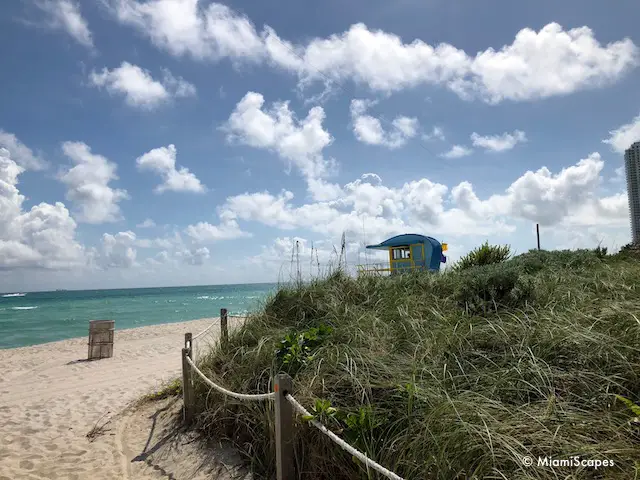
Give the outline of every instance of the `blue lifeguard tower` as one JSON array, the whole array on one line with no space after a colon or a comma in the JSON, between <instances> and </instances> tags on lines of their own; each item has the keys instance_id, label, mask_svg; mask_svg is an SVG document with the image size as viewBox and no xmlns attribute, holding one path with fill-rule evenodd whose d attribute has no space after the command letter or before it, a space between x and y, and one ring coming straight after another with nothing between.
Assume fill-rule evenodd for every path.
<instances>
[{"instance_id":1,"label":"blue lifeguard tower","mask_svg":"<svg viewBox=\"0 0 640 480\"><path fill-rule=\"evenodd\" d=\"M446 258L443 253L447 248L447 244L442 244L432 237L416 234L402 234L390 238L384 241L379 244L366 246L367 249L385 250L389 250L389 265L377 266L359 266L360 273L373 272L388 272L392 274L408 272L417 270L440 271L440 263L446 263Z\"/></svg>"}]
</instances>

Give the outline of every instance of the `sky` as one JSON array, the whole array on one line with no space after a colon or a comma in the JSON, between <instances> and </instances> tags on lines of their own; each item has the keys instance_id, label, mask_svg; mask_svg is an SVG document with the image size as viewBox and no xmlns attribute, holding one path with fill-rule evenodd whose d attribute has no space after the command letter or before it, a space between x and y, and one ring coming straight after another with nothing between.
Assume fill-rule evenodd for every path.
<instances>
[{"instance_id":1,"label":"sky","mask_svg":"<svg viewBox=\"0 0 640 480\"><path fill-rule=\"evenodd\" d=\"M448 244L448 265L483 242L510 245L517 254L536 247L535 226L538 222L543 249L608 247L612 252L631 241L623 162L623 150L640 138L640 5L637 1L541 0L536 2L436 0L368 0L301 2L292 0L211 2L203 0L14 0L3 5L0 32L0 292L270 282L289 276L294 251L305 276L333 263L344 233L348 265L385 260L363 247L402 233L426 234Z\"/></svg>"}]
</instances>

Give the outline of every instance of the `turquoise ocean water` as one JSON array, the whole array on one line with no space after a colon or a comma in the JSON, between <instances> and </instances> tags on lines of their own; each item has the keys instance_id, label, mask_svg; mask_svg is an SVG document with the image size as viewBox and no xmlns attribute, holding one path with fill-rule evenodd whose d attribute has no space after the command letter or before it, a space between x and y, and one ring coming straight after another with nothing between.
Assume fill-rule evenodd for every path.
<instances>
[{"instance_id":1,"label":"turquoise ocean water","mask_svg":"<svg viewBox=\"0 0 640 480\"><path fill-rule=\"evenodd\" d=\"M246 284L242 285L228 285L106 290L66 291L0 294L0 349L32 345L88 335L89 320L115 320L116 330L158 324L185 321L209 317L219 317L220 309L227 308L230 315L243 315L259 307L268 294L276 290L276 284Z\"/></svg>"}]
</instances>

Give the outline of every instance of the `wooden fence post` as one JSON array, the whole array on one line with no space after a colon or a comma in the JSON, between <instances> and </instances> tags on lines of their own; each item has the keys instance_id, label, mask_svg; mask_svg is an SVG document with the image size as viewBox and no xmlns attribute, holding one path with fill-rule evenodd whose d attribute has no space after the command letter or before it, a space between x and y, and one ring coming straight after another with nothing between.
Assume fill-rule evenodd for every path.
<instances>
[{"instance_id":1,"label":"wooden fence post","mask_svg":"<svg viewBox=\"0 0 640 480\"><path fill-rule=\"evenodd\" d=\"M185 346L182 350L182 378L184 411L183 409L184 417L184 422L188 424L193 420L194 408L194 392L190 365L187 361L187 357L192 359L192 333L185 333Z\"/></svg>"},{"instance_id":2,"label":"wooden fence post","mask_svg":"<svg viewBox=\"0 0 640 480\"><path fill-rule=\"evenodd\" d=\"M295 476L295 467L293 443L293 426L294 414L293 407L289 401L285 398L285 395L292 392L292 380L290 376L286 374L278 374L275 379L274 390L276 394L275 401L275 420L277 480L294 480Z\"/></svg>"},{"instance_id":3,"label":"wooden fence post","mask_svg":"<svg viewBox=\"0 0 640 480\"><path fill-rule=\"evenodd\" d=\"M223 346L226 346L228 342L228 324L227 326L228 317L227 308L222 308L220 312L221 337L221 342Z\"/></svg>"}]
</instances>

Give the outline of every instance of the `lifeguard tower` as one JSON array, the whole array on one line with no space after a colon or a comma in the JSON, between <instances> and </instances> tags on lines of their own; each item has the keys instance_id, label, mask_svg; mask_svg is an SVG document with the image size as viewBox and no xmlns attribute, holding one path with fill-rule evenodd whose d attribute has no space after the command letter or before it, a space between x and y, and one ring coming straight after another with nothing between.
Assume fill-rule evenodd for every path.
<instances>
[{"instance_id":1,"label":"lifeguard tower","mask_svg":"<svg viewBox=\"0 0 640 480\"><path fill-rule=\"evenodd\" d=\"M447 244L442 244L432 237L416 234L402 234L390 238L379 244L366 246L367 249L389 250L389 264L359 265L358 269L359 273L382 273L387 272L393 274L408 272L418 270L439 271L441 263L446 263L446 258L443 253L447 248Z\"/></svg>"}]
</instances>

